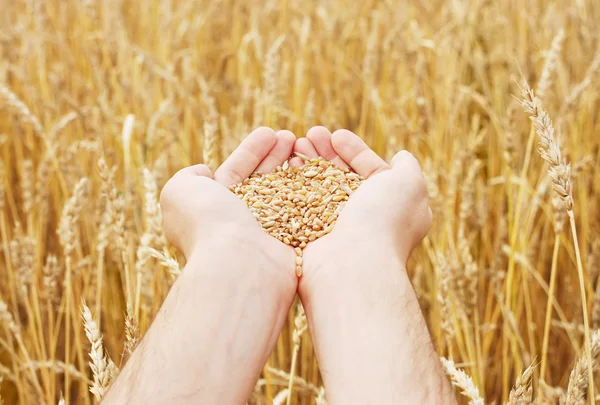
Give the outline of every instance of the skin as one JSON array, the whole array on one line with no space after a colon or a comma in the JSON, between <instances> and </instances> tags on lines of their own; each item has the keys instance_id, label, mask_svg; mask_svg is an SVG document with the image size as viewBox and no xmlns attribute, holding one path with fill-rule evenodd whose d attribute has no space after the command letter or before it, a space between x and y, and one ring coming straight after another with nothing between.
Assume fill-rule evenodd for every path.
<instances>
[{"instance_id":1,"label":"skin","mask_svg":"<svg viewBox=\"0 0 600 405\"><path fill-rule=\"evenodd\" d=\"M148 332L103 400L102 404L245 404L276 341L297 291L303 302L323 377L329 404L389 404L408 403L455 404L449 384L444 376L406 271L406 259L431 227L431 214L427 202L427 191L418 162L407 151L397 154L389 166L350 131L338 131L333 134L323 127L316 127L298 141L291 132L259 128L249 135L213 175L205 165L191 166L180 171L167 183L161 194L165 233L171 243L183 252L187 260L185 268L170 292ZM340 166L349 167L367 179L347 202L332 233L308 245L304 253L304 275L300 281L294 276L294 250L266 234L243 203L225 187L244 180L254 171L269 172L289 158L293 150L311 157L322 156ZM300 165L302 161L295 157L290 164Z\"/></svg>"}]
</instances>

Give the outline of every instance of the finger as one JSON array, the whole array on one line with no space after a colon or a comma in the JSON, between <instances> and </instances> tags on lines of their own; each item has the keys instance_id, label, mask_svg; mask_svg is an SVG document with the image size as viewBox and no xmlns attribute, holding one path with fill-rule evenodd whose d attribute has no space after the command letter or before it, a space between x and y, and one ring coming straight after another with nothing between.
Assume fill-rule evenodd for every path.
<instances>
[{"instance_id":1,"label":"finger","mask_svg":"<svg viewBox=\"0 0 600 405\"><path fill-rule=\"evenodd\" d=\"M276 132L276 143L269 153L257 167L256 171L266 173L270 172L283 164L291 155L296 139L295 135L289 131L284 130Z\"/></svg>"},{"instance_id":2,"label":"finger","mask_svg":"<svg viewBox=\"0 0 600 405\"><path fill-rule=\"evenodd\" d=\"M242 142L218 169L215 173L215 180L225 186L239 183L250 176L255 170L260 163L268 154L277 142L277 138L273 129L262 127L255 130L249 135Z\"/></svg>"},{"instance_id":3,"label":"finger","mask_svg":"<svg viewBox=\"0 0 600 405\"><path fill-rule=\"evenodd\" d=\"M405 150L402 150L395 154L392 159L390 163L392 168L396 169L400 167L411 166L416 170L422 172L420 164L413 154Z\"/></svg>"},{"instance_id":4,"label":"finger","mask_svg":"<svg viewBox=\"0 0 600 405\"><path fill-rule=\"evenodd\" d=\"M174 176L196 176L207 177L212 179L213 175L211 169L207 165L201 164L190 166L182 169L177 172Z\"/></svg>"},{"instance_id":5,"label":"finger","mask_svg":"<svg viewBox=\"0 0 600 405\"><path fill-rule=\"evenodd\" d=\"M326 127L318 126L310 129L307 134L306 137L313 145L319 155L339 167L348 168L347 163L341 158L337 154L332 145L331 140L332 136L330 132Z\"/></svg>"},{"instance_id":6,"label":"finger","mask_svg":"<svg viewBox=\"0 0 600 405\"><path fill-rule=\"evenodd\" d=\"M311 141L306 138L301 138L296 141L292 152L297 152L310 158L317 158L319 155L317 151Z\"/></svg>"},{"instance_id":7,"label":"finger","mask_svg":"<svg viewBox=\"0 0 600 405\"><path fill-rule=\"evenodd\" d=\"M299 157L292 157L289 161L290 166L298 168L303 166L304 164L304 160Z\"/></svg>"},{"instance_id":8,"label":"finger","mask_svg":"<svg viewBox=\"0 0 600 405\"><path fill-rule=\"evenodd\" d=\"M301 138L296 140L293 150L294 153L298 153L303 155L309 158L317 158L319 155L311 141L306 138ZM300 167L304 164L304 160L299 157L293 157L290 161L290 165L294 167Z\"/></svg>"},{"instance_id":9,"label":"finger","mask_svg":"<svg viewBox=\"0 0 600 405\"><path fill-rule=\"evenodd\" d=\"M338 130L333 133L331 141L333 148L343 161L347 162L354 171L363 177L368 178L382 171L389 169L391 167L373 151L368 146L363 140L353 133L347 130Z\"/></svg>"}]
</instances>

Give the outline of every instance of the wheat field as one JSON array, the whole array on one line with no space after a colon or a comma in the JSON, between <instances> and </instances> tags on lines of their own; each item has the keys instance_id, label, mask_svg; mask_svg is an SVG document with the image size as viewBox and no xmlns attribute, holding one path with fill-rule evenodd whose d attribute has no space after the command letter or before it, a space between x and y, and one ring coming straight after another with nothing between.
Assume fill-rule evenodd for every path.
<instances>
[{"instance_id":1,"label":"wheat field","mask_svg":"<svg viewBox=\"0 0 600 405\"><path fill-rule=\"evenodd\" d=\"M157 194L170 176L183 166L204 162L214 169L255 126L292 130L300 138L313 125L352 129L384 158L406 148L419 158L427 179L434 219L433 229L409 261L409 272L439 354L464 401L473 404L583 404L599 393L600 377L587 386L600 345L600 238L600 179L594 168L600 161L600 5L594 0L559 1L475 0L342 1L239 0L0 0L0 397L7 404L98 404L89 355L108 353L112 375L145 332L184 263L179 253L155 244L163 235ZM248 404L325 404L324 393L308 333L303 333L302 316L295 306ZM291 393L287 389L291 371L294 375ZM292 370L294 345L299 351Z\"/></svg>"}]
</instances>

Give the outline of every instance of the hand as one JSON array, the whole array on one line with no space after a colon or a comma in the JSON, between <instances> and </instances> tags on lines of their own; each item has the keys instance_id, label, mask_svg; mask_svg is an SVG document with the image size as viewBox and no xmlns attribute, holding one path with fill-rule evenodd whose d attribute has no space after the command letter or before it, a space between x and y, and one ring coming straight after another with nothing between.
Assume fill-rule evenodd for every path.
<instances>
[{"instance_id":1,"label":"hand","mask_svg":"<svg viewBox=\"0 0 600 405\"><path fill-rule=\"evenodd\" d=\"M200 164L182 169L169 180L161 192L160 202L163 214L164 229L169 241L183 253L187 260L202 248L206 250L216 246L222 254L237 255L250 254L257 263L266 263L260 269L265 273L260 275L266 284L274 281L287 294L293 297L298 281L294 276L294 258L292 248L274 239L264 231L243 202L228 190L228 186L241 182L256 171L270 172L290 157L296 138L290 131L275 132L268 128L259 128L250 134L218 169L213 176L210 169L205 165ZM239 272L246 272L245 268L239 268Z\"/></svg>"},{"instance_id":2,"label":"hand","mask_svg":"<svg viewBox=\"0 0 600 405\"><path fill-rule=\"evenodd\" d=\"M174 284L150 328L103 400L103 404L245 404L276 342L296 292L294 250L265 233L243 202L226 188L230 185L240 182L256 170L268 172L284 162L290 156L295 140L294 135L286 131L275 132L266 128L259 128L249 135L215 173L214 179L208 167L199 165L180 170L166 185L161 195L165 231L169 240L185 254L187 261L185 268Z\"/></svg>"},{"instance_id":3,"label":"hand","mask_svg":"<svg viewBox=\"0 0 600 405\"><path fill-rule=\"evenodd\" d=\"M377 403L382 405L399 403L454 404L451 388L444 375L406 271L406 263L412 251L432 226L424 179L417 160L408 152L399 152L389 165L380 158L359 138L351 132L343 130L331 134L324 127L310 129L306 138L296 141L295 150L311 158L320 156L342 167L349 167L366 179L347 201L332 232L308 245L304 252L304 275L299 284L299 293L306 313L328 400L331 405L350 403L357 404Z\"/></svg>"}]
</instances>

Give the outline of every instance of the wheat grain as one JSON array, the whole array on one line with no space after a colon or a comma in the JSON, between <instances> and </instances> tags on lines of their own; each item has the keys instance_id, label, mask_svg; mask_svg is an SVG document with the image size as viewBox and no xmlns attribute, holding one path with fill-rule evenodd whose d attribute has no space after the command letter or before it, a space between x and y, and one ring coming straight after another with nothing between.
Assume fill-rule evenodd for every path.
<instances>
[{"instance_id":1,"label":"wheat grain","mask_svg":"<svg viewBox=\"0 0 600 405\"><path fill-rule=\"evenodd\" d=\"M522 107L529 113L539 140L539 151L543 159L549 163L549 175L553 183L554 189L564 201L567 211L573 210L573 201L571 191L571 174L570 165L565 162L562 156L559 145L556 139L553 125L547 113L539 100L531 89L525 84L523 90Z\"/></svg>"},{"instance_id":2,"label":"wheat grain","mask_svg":"<svg viewBox=\"0 0 600 405\"><path fill-rule=\"evenodd\" d=\"M99 252L103 252L107 246L112 225L115 220L114 206L117 198L117 190L115 185L114 176L116 171L116 167L109 168L103 156L98 161L99 174L101 179L100 195L101 199L101 205L103 209L99 225L96 249Z\"/></svg>"},{"instance_id":3,"label":"wheat grain","mask_svg":"<svg viewBox=\"0 0 600 405\"><path fill-rule=\"evenodd\" d=\"M125 330L126 340L124 348L125 355L130 356L133 352L137 346L140 338L140 333L138 323L133 311L131 304L127 304L127 309L125 319Z\"/></svg>"},{"instance_id":4,"label":"wheat grain","mask_svg":"<svg viewBox=\"0 0 600 405\"><path fill-rule=\"evenodd\" d=\"M12 314L9 310L5 302L0 299L0 322L4 323L4 325L13 335L18 336L21 334L20 329L17 325Z\"/></svg>"},{"instance_id":5,"label":"wheat grain","mask_svg":"<svg viewBox=\"0 0 600 405\"><path fill-rule=\"evenodd\" d=\"M457 369L453 361L445 358L441 357L441 362L446 373L451 379L453 384L462 390L462 394L469 398L469 405L484 405L484 401L480 395L478 388L474 384L471 378L464 371Z\"/></svg>"},{"instance_id":6,"label":"wheat grain","mask_svg":"<svg viewBox=\"0 0 600 405\"><path fill-rule=\"evenodd\" d=\"M565 33L562 27L555 36L546 57L538 83L537 90L538 97L545 100L546 93L552 84L552 80L560 54L562 50L562 46L565 38Z\"/></svg>"},{"instance_id":7,"label":"wheat grain","mask_svg":"<svg viewBox=\"0 0 600 405\"><path fill-rule=\"evenodd\" d=\"M570 374L567 391L565 395L565 405L578 405L584 396L589 381L588 374L588 362L585 357L581 357L576 362ZM591 342L590 346L592 359L594 360L600 352L600 330L596 330L591 336Z\"/></svg>"},{"instance_id":8,"label":"wheat grain","mask_svg":"<svg viewBox=\"0 0 600 405\"><path fill-rule=\"evenodd\" d=\"M72 253L78 243L76 238L77 232L75 228L76 224L78 221L83 206L88 183L87 178L83 177L75 186L72 195L66 203L63 208L58 227L57 232L59 239L64 251L65 255L68 256Z\"/></svg>"},{"instance_id":9,"label":"wheat grain","mask_svg":"<svg viewBox=\"0 0 600 405\"><path fill-rule=\"evenodd\" d=\"M321 387L318 392L318 394L315 400L316 404L317 405L327 405L327 402L325 396L325 391L324 387Z\"/></svg>"},{"instance_id":10,"label":"wheat grain","mask_svg":"<svg viewBox=\"0 0 600 405\"><path fill-rule=\"evenodd\" d=\"M29 159L25 159L23 163L21 179L21 189L23 202L23 206L24 212L26 216L30 214L34 204L33 185L33 162Z\"/></svg>"},{"instance_id":11,"label":"wheat grain","mask_svg":"<svg viewBox=\"0 0 600 405\"><path fill-rule=\"evenodd\" d=\"M15 266L20 286L25 296L31 287L34 280L35 263L37 251L37 241L32 237L23 235L20 229L20 224L17 224L15 231L15 236L10 245L10 249L11 261Z\"/></svg>"},{"instance_id":12,"label":"wheat grain","mask_svg":"<svg viewBox=\"0 0 600 405\"><path fill-rule=\"evenodd\" d=\"M31 111L23 101L4 84L0 83L0 100L17 115L19 116L24 123L30 124L36 134L43 137L44 135L44 129L39 119Z\"/></svg>"},{"instance_id":13,"label":"wheat grain","mask_svg":"<svg viewBox=\"0 0 600 405\"><path fill-rule=\"evenodd\" d=\"M440 316L441 326L447 345L451 345L454 337L454 329L452 325L452 303L450 295L450 278L451 272L448 263L442 254L438 253L437 257L438 263L436 270L439 282L439 286L437 294L437 300L440 307Z\"/></svg>"},{"instance_id":14,"label":"wheat grain","mask_svg":"<svg viewBox=\"0 0 600 405\"><path fill-rule=\"evenodd\" d=\"M220 149L218 132L219 130L219 115L215 98L210 93L208 85L203 81L201 81L201 96L207 112L204 119L203 154L203 163L210 167L213 170L217 170L220 159Z\"/></svg>"},{"instance_id":15,"label":"wheat grain","mask_svg":"<svg viewBox=\"0 0 600 405\"><path fill-rule=\"evenodd\" d=\"M50 166L52 158L51 152L47 151L38 167L36 176L35 191L35 201L34 199L36 205L43 205L44 212L47 208L48 203L47 199L49 194L49 189L48 185L50 173Z\"/></svg>"},{"instance_id":16,"label":"wheat grain","mask_svg":"<svg viewBox=\"0 0 600 405\"><path fill-rule=\"evenodd\" d=\"M582 93L592 84L595 79L596 75L600 72L600 48L598 48L592 61L586 72L584 77L582 81L577 84L571 91L567 97L565 102L561 110L567 111L573 107L573 106L579 99Z\"/></svg>"},{"instance_id":17,"label":"wheat grain","mask_svg":"<svg viewBox=\"0 0 600 405\"><path fill-rule=\"evenodd\" d=\"M460 277L464 277L465 281L464 282L465 287L462 298L463 305L467 316L471 316L473 312L477 310L476 306L477 302L478 288L478 267L472 256L467 239L463 235L459 235L458 246L459 253L462 263L464 269Z\"/></svg>"},{"instance_id":18,"label":"wheat grain","mask_svg":"<svg viewBox=\"0 0 600 405\"><path fill-rule=\"evenodd\" d=\"M509 399L506 403L506 405L528 405L532 403L532 399L533 391L531 385L531 380L535 367L531 365L518 377L514 386L510 393Z\"/></svg>"},{"instance_id":19,"label":"wheat grain","mask_svg":"<svg viewBox=\"0 0 600 405\"><path fill-rule=\"evenodd\" d=\"M102 335L98 328L96 323L93 318L90 310L84 302L82 302L82 317L86 336L91 344L91 347L89 355L91 360L89 364L93 374L93 379L90 390L95 396L99 402L106 392L115 373L113 364L104 351L103 340Z\"/></svg>"},{"instance_id":20,"label":"wheat grain","mask_svg":"<svg viewBox=\"0 0 600 405\"><path fill-rule=\"evenodd\" d=\"M42 271L43 279L42 278L44 296L47 301L53 304L56 304L59 298L58 294L57 285L57 281L60 273L60 269L57 257L54 255L49 255L46 260L45 264Z\"/></svg>"}]
</instances>

